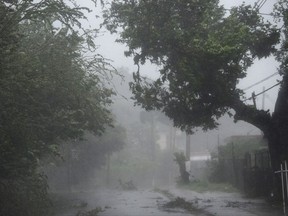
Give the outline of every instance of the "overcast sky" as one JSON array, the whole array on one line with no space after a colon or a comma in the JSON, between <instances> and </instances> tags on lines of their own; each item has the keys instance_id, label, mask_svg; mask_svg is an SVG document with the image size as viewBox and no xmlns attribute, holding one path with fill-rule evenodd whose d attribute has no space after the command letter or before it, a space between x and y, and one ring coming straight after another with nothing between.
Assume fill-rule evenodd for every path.
<instances>
[{"instance_id":1,"label":"overcast sky","mask_svg":"<svg viewBox=\"0 0 288 216\"><path fill-rule=\"evenodd\" d=\"M107 58L112 60L112 65L118 68L124 67L128 69L131 73L137 69L133 63L133 59L125 57L123 53L126 49L125 45L114 42L118 35L111 35L103 30L101 35L97 38L97 42L100 46L98 52ZM244 89L265 78L277 72L277 64L274 59L269 58L257 62L250 68L248 72L248 76L244 79L240 81L239 86L240 88ZM253 90L257 94L263 91L263 87L267 89L277 83L278 75L276 75L261 83L245 91L247 98L251 97ZM264 108L273 111L276 98L278 90L278 86L268 91L264 95ZM262 0L248 0L244 1L232 0L220 0L220 4L224 5L224 7L228 9L234 6L240 5L243 2L254 5L257 2L262 2ZM152 78L157 77L158 73L158 69L154 66L148 64L141 67L141 73ZM273 4L278 0L267 0L261 8L260 12L267 14L271 13L273 8ZM94 27L97 22L94 17L94 13L88 14L90 26ZM258 108L262 108L263 104L263 94L257 97L256 102ZM247 103L252 103L252 101L247 101ZM82 5L85 1L81 1ZM264 17L270 18L268 15Z\"/></svg>"},{"instance_id":2,"label":"overcast sky","mask_svg":"<svg viewBox=\"0 0 288 216\"><path fill-rule=\"evenodd\" d=\"M247 74L248 74L246 78L240 81L239 86L244 89L252 85L277 72L277 68L278 64L273 58L264 59L256 62L249 70ZM263 95L264 97L264 108L273 111L279 87L275 87L264 94L257 96L256 103L258 108L262 108ZM280 76L276 75L246 91L245 92L247 98L251 97L252 92L255 91L256 94L262 92L263 88L267 89L277 83L277 78L279 81ZM226 8L230 8L236 5L240 5L243 2L253 5L257 2L261 2L263 1L253 0L240 1L232 0L220 0L220 3L224 5ZM261 8L260 12L264 14L269 14L273 11L273 6L277 0L267 0ZM264 16L270 19L272 18L269 16ZM248 103L252 104L252 100Z\"/></svg>"}]
</instances>

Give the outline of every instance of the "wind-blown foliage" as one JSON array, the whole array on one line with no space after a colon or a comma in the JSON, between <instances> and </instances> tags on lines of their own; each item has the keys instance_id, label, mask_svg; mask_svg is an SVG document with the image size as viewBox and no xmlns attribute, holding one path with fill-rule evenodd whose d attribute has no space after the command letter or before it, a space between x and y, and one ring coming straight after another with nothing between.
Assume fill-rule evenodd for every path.
<instances>
[{"instance_id":1,"label":"wind-blown foliage","mask_svg":"<svg viewBox=\"0 0 288 216\"><path fill-rule=\"evenodd\" d=\"M231 9L230 13L227 17L224 9L217 0L197 1L188 0L172 1L168 0L162 1L113 1L110 9L106 11L104 24L112 32L120 32L120 42L127 44L129 49L125 54L134 56L135 63L140 64L148 60L161 65L160 78L153 82L145 82L138 71L135 75L131 87L137 103L148 109L159 109L174 120L174 124L189 132L195 127L201 127L205 129L211 129L217 127L217 119L232 108L236 111L235 117L249 122L264 130L263 124L254 116L268 117L266 112L258 112L253 108L245 105L241 100L242 90L237 88L238 81L246 76L246 71L256 58L262 58L276 52L275 46L279 41L280 29L263 19L254 7L242 5ZM248 115L240 115L244 113Z\"/></svg>"},{"instance_id":2,"label":"wind-blown foliage","mask_svg":"<svg viewBox=\"0 0 288 216\"><path fill-rule=\"evenodd\" d=\"M175 125L186 130L200 126L206 129L211 129L217 126L217 119L229 110L236 99L242 95L242 91L236 87L238 80L246 76L246 71L256 57L265 57L275 50L274 45L278 42L279 32L268 23L264 23L262 19L251 6L242 6L231 10L229 16L225 18L225 9L219 5L218 0L200 1L189 1L185 0L177 1L132 1L113 1L110 10L105 14L107 28L113 33L121 27L119 41L128 45L129 49L125 54L134 56L135 64L144 63L147 59L162 66L160 71L161 77L154 82L145 83L139 73L135 73L135 82L130 84L137 103L148 109L160 109L174 120Z\"/></svg>"},{"instance_id":3,"label":"wind-blown foliage","mask_svg":"<svg viewBox=\"0 0 288 216\"><path fill-rule=\"evenodd\" d=\"M191 133L195 127L201 127L205 130L217 127L217 119L226 113L233 115L235 120L242 120L252 124L262 130L269 143L269 147L273 170L279 169L280 161L288 159L288 148L287 143L288 135L288 109L287 100L288 96L287 55L287 16L288 6L286 0L276 1L274 12L277 21L273 24L265 20L257 7L243 5L232 8L227 14L217 0L205 0L201 1L191 0L132 0L122 1L114 0L104 14L105 20L103 24L111 32L120 34L118 41L127 45L128 49L126 55L134 57L135 64L141 64L148 60L160 67L160 77L155 81L149 81L142 77L139 69L134 75L134 81L130 86L137 104L148 110L157 109L162 111L174 121L174 125ZM264 58L274 55L280 63L279 74L283 77L279 83L280 89L275 108L274 113L270 114L269 110L259 110L254 106L248 105L243 99L243 92L237 85L240 79L244 78L248 69L256 59Z\"/></svg>"},{"instance_id":4,"label":"wind-blown foliage","mask_svg":"<svg viewBox=\"0 0 288 216\"><path fill-rule=\"evenodd\" d=\"M43 202L46 198L45 194L47 189L45 177L37 171L40 159L47 154L57 154L57 148L61 141L78 138L87 130L95 134L101 134L107 126L112 124L112 119L108 107L111 103L110 95L114 94L112 90L105 87L103 77L107 73L111 73L113 69L102 56L91 53L96 50L92 35L96 33L81 27L81 20L85 19L83 10L89 10L69 3L73 6L68 6L68 2L60 1L36 1L24 0L22 1L0 1L0 123L0 215L44 215Z\"/></svg>"}]
</instances>

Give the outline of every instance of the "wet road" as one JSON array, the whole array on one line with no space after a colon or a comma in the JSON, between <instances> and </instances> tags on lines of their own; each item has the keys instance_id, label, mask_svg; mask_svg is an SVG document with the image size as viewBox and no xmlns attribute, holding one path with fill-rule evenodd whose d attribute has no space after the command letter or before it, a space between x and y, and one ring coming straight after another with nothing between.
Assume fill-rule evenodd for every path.
<instances>
[{"instance_id":1,"label":"wet road","mask_svg":"<svg viewBox=\"0 0 288 216\"><path fill-rule=\"evenodd\" d=\"M78 194L78 199L87 202L87 205L83 211L88 211L100 206L103 211L99 213L99 216L182 216L210 216L214 215L223 216L281 216L283 215L280 208L274 207L262 200L256 199L244 199L240 194L222 193L199 193L176 189L158 191L148 190L143 190L127 191L102 189L94 192ZM73 209L71 211L57 215L58 216L75 216L79 210ZM177 197L181 197L180 201L184 200L184 204L180 202L180 205L166 205L177 200Z\"/></svg>"},{"instance_id":2,"label":"wet road","mask_svg":"<svg viewBox=\"0 0 288 216\"><path fill-rule=\"evenodd\" d=\"M203 209L207 212L213 215L226 216L283 216L282 209L280 206L273 206L272 204L268 203L264 200L260 199L256 199L246 198L242 195L238 193L209 192L204 193L200 193L182 190L175 189L171 190L172 194L183 197L188 200L194 201L197 200L198 208Z\"/></svg>"},{"instance_id":3,"label":"wet road","mask_svg":"<svg viewBox=\"0 0 288 216\"><path fill-rule=\"evenodd\" d=\"M171 212L164 211L164 210L161 206L165 203L169 202L169 199L160 193L156 193L152 191L145 190L139 191L132 191L128 192L128 191L119 192L111 191L100 194L100 198L98 203L108 203L108 209L106 205L105 211L98 215L103 216L145 216L168 216L166 215L184 216L188 215L181 209L177 210L171 210Z\"/></svg>"}]
</instances>

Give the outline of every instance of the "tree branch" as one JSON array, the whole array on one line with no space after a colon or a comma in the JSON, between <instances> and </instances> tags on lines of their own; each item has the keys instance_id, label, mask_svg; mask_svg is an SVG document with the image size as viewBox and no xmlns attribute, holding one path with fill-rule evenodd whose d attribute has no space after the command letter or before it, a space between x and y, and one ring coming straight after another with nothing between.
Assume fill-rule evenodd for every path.
<instances>
[{"instance_id":1,"label":"tree branch","mask_svg":"<svg viewBox=\"0 0 288 216\"><path fill-rule=\"evenodd\" d=\"M245 104L244 102L239 99L235 99L232 106L230 107L236 112L234 116L235 121L242 120L253 125L261 130L264 134L268 133L269 129L271 125L271 116L269 112L270 111L261 110L257 110L254 106Z\"/></svg>"}]
</instances>

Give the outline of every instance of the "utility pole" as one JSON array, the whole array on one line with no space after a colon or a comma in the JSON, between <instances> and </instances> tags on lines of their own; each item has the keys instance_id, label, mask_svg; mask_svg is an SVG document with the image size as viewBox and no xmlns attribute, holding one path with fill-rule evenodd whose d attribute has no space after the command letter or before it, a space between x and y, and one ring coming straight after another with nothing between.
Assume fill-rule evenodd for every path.
<instances>
[{"instance_id":1,"label":"utility pole","mask_svg":"<svg viewBox=\"0 0 288 216\"><path fill-rule=\"evenodd\" d=\"M252 98L254 107L256 108L256 97L255 92L252 92Z\"/></svg>"},{"instance_id":2,"label":"utility pole","mask_svg":"<svg viewBox=\"0 0 288 216\"><path fill-rule=\"evenodd\" d=\"M234 144L232 141L231 145L231 149L232 161L233 170L234 178L233 177L234 184L238 185L238 179L236 167L236 162L235 153Z\"/></svg>"},{"instance_id":3,"label":"utility pole","mask_svg":"<svg viewBox=\"0 0 288 216\"><path fill-rule=\"evenodd\" d=\"M265 91L265 86L263 86L263 90L262 93L263 91L262 104L262 110L266 109L265 108L265 96L266 98Z\"/></svg>"},{"instance_id":4,"label":"utility pole","mask_svg":"<svg viewBox=\"0 0 288 216\"><path fill-rule=\"evenodd\" d=\"M71 157L72 159L71 154L71 150L65 146L67 148L65 148L67 152L67 164L68 162L67 167L67 188L69 193L73 192L72 191L72 166L71 162L72 164Z\"/></svg>"},{"instance_id":5,"label":"utility pole","mask_svg":"<svg viewBox=\"0 0 288 216\"><path fill-rule=\"evenodd\" d=\"M109 187L110 185L110 165L111 159L110 155L111 156L109 152L106 157L106 186Z\"/></svg>"},{"instance_id":6,"label":"utility pole","mask_svg":"<svg viewBox=\"0 0 288 216\"><path fill-rule=\"evenodd\" d=\"M156 174L156 154L155 149L156 151L155 134L155 127L154 116L152 112L151 115L151 123L150 121L151 127L151 149L153 165L152 182L152 187L155 188L156 176L155 178Z\"/></svg>"},{"instance_id":7,"label":"utility pole","mask_svg":"<svg viewBox=\"0 0 288 216\"><path fill-rule=\"evenodd\" d=\"M218 153L217 157L218 155L218 161L219 159L219 152L220 140L220 136L218 132L217 139L217 155Z\"/></svg>"},{"instance_id":8,"label":"utility pole","mask_svg":"<svg viewBox=\"0 0 288 216\"><path fill-rule=\"evenodd\" d=\"M190 154L191 146L190 148L191 144L191 135L186 132L186 160L190 160Z\"/></svg>"},{"instance_id":9,"label":"utility pole","mask_svg":"<svg viewBox=\"0 0 288 216\"><path fill-rule=\"evenodd\" d=\"M173 154L175 150L176 134L176 128L171 123L169 133L169 151L171 156L171 160L169 160L170 165L171 169L169 169L168 178L168 183L169 187L174 184L174 176L173 178L175 171L175 165L173 159L172 161Z\"/></svg>"}]
</instances>

